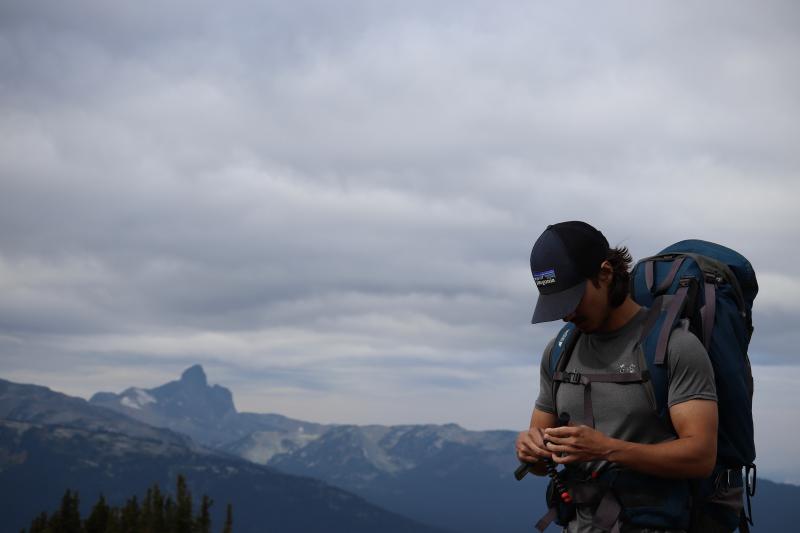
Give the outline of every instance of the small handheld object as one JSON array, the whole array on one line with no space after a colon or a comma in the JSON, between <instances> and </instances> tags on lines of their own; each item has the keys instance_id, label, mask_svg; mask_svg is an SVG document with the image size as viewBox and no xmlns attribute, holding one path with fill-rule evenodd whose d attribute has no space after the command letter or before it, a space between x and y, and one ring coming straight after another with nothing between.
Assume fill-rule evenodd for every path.
<instances>
[{"instance_id":1,"label":"small handheld object","mask_svg":"<svg viewBox=\"0 0 800 533\"><path fill-rule=\"evenodd\" d=\"M553 480L554 486L560 497L566 503L572 503L572 498L568 491L558 476L556 464L550 459L545 459L544 462L548 476ZM529 472L533 469L535 463L522 462L517 468L514 473L515 478L519 481ZM559 416L556 427L567 426L571 417L565 412Z\"/></svg>"}]
</instances>

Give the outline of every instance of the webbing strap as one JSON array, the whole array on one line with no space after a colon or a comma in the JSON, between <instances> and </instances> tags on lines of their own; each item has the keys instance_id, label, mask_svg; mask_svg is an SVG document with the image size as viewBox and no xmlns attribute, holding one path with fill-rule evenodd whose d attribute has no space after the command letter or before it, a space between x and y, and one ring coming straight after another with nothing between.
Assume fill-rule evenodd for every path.
<instances>
[{"instance_id":1,"label":"webbing strap","mask_svg":"<svg viewBox=\"0 0 800 533\"><path fill-rule=\"evenodd\" d=\"M604 531L609 531L612 533L619 533L620 529L620 523L619 518L622 508L620 503L612 490L607 490L600 502L596 510L592 521L592 525Z\"/></svg>"},{"instance_id":2,"label":"webbing strap","mask_svg":"<svg viewBox=\"0 0 800 533\"><path fill-rule=\"evenodd\" d=\"M557 507L550 507L545 515L541 517L535 526L538 531L542 532L554 521L557 516Z\"/></svg>"},{"instance_id":3,"label":"webbing strap","mask_svg":"<svg viewBox=\"0 0 800 533\"><path fill-rule=\"evenodd\" d=\"M652 293L652 290L654 282L654 262L652 260L645 262L645 275L646 287L648 291Z\"/></svg>"},{"instance_id":4,"label":"webbing strap","mask_svg":"<svg viewBox=\"0 0 800 533\"><path fill-rule=\"evenodd\" d=\"M591 394L591 382L587 380L584 386L584 399L583 403L584 419L584 424L589 427L595 428L595 423L593 413L593 408Z\"/></svg>"},{"instance_id":5,"label":"webbing strap","mask_svg":"<svg viewBox=\"0 0 800 533\"><path fill-rule=\"evenodd\" d=\"M650 374L648 370L641 372L594 373L560 372L556 372L553 377L553 381L558 381L563 383L578 384L588 384L592 382L617 383L627 383L644 382L649 380Z\"/></svg>"},{"instance_id":6,"label":"webbing strap","mask_svg":"<svg viewBox=\"0 0 800 533\"><path fill-rule=\"evenodd\" d=\"M687 296L688 289L688 285L682 285L677 291L670 302L667 311L666 317L659 333L655 354L654 363L658 365L663 365L665 359L668 340L676 319L683 306Z\"/></svg>"},{"instance_id":7,"label":"webbing strap","mask_svg":"<svg viewBox=\"0 0 800 533\"><path fill-rule=\"evenodd\" d=\"M557 382L582 385L584 388L583 414L584 424L593 428L595 427L591 394L591 382L614 383L639 383L648 381L650 377L650 372L646 370L641 372L609 373L584 374L575 372L556 372L553 376L553 381Z\"/></svg>"},{"instance_id":8,"label":"webbing strap","mask_svg":"<svg viewBox=\"0 0 800 533\"><path fill-rule=\"evenodd\" d=\"M556 372L553 377L553 381L558 382L574 384L581 384L584 388L584 410L583 421L584 425L594 428L595 427L593 414L593 410L591 398L591 381L589 375L571 372Z\"/></svg>"},{"instance_id":9,"label":"webbing strap","mask_svg":"<svg viewBox=\"0 0 800 533\"><path fill-rule=\"evenodd\" d=\"M704 295L705 301L703 306L700 311L702 319L703 341L705 347L707 351L710 351L711 334L713 329L715 318L716 296L716 285L705 280L704 285Z\"/></svg>"},{"instance_id":10,"label":"webbing strap","mask_svg":"<svg viewBox=\"0 0 800 533\"><path fill-rule=\"evenodd\" d=\"M757 473L756 464L745 465L745 488L747 508L747 522L749 525L753 525L753 521L751 503L751 497L755 495ZM751 477L750 473L752 470L752 485L751 482Z\"/></svg>"},{"instance_id":11,"label":"webbing strap","mask_svg":"<svg viewBox=\"0 0 800 533\"><path fill-rule=\"evenodd\" d=\"M673 282L678 271L685 259L685 257L680 257L674 260L666 278L664 280L659 286L656 291L656 293L660 293L666 290L670 287Z\"/></svg>"}]
</instances>

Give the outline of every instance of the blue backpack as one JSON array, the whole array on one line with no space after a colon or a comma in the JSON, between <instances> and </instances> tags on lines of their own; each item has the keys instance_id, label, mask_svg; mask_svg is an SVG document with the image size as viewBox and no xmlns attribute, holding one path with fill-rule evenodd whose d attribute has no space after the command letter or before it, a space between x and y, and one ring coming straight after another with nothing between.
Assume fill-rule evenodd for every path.
<instances>
[{"instance_id":1,"label":"blue backpack","mask_svg":"<svg viewBox=\"0 0 800 533\"><path fill-rule=\"evenodd\" d=\"M549 372L554 381L554 397L558 382L583 383L585 388L585 423L593 427L590 382L651 382L659 416L668 418L668 368L665 362L670 334L684 318L689 321L689 329L700 339L709 355L714 370L718 400L719 425L716 468L708 479L692 481L688 487L677 480L669 480L632 472L611 472L608 479L599 480L601 503L599 509L613 509L595 516L596 526L611 531L621 518L633 524L698 531L749 531L752 520L749 498L755 494L755 451L752 412L753 379L747 350L752 333L752 304L758 290L755 274L749 261L737 252L717 244L699 240L685 240L668 247L656 255L638 261L631 274L631 296L640 305L650 308L640 341L648 371L630 375L578 375L565 372L566 365L580 333L571 323L564 326L557 336L550 354ZM626 504L622 495L636 490L646 492L655 491L667 496L656 502ZM571 518L561 503L548 501L551 508L550 519L543 519L537 527L542 531L556 515L561 526ZM743 491L747 497L747 514L744 510ZM688 515L687 501L691 506L691 521Z\"/></svg>"},{"instance_id":2,"label":"blue backpack","mask_svg":"<svg viewBox=\"0 0 800 533\"><path fill-rule=\"evenodd\" d=\"M753 382L748 349L753 330L752 319L752 305L758 291L756 276L750 262L736 251L717 244L700 240L685 240L669 246L656 255L639 261L631 274L632 297L639 305L661 308L661 312L643 347L656 394L659 413L666 417L667 371L664 361L667 338L680 319L689 319L689 328L704 344L714 369L718 402L719 423L716 467L711 478L693 483L693 514L699 518L710 515L733 531L737 526L745 532L752 523L750 497L754 495L756 478L754 433L752 413ZM748 510L746 515L742 503L742 492L746 493Z\"/></svg>"}]
</instances>

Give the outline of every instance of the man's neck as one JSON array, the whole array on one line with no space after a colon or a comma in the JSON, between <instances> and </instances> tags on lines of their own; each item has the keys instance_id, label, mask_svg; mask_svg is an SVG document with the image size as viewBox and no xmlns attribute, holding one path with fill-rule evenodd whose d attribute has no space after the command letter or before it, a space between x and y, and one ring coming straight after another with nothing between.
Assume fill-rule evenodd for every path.
<instances>
[{"instance_id":1,"label":"man's neck","mask_svg":"<svg viewBox=\"0 0 800 533\"><path fill-rule=\"evenodd\" d=\"M625 325L638 313L641 308L629 295L621 305L611 310L606 321L601 328L598 329L598 332L610 332L621 328Z\"/></svg>"}]
</instances>

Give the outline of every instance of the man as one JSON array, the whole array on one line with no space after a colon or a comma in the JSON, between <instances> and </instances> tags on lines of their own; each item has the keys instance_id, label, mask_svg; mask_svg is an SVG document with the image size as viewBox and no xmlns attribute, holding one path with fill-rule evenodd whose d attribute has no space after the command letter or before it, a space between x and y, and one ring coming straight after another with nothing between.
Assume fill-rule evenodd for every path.
<instances>
[{"instance_id":1,"label":"man","mask_svg":"<svg viewBox=\"0 0 800 533\"><path fill-rule=\"evenodd\" d=\"M540 373L540 389L528 430L520 433L516 442L517 459L531 464L535 474L545 475L547 459L566 466L565 484L575 492L575 513L564 531L592 533L621 527L624 532L682 531L687 527L689 496L687 479L708 477L715 465L717 436L717 409L713 370L702 343L684 327L675 329L670 336L667 357L669 367L668 418L656 414L653 391L639 342L649 312L631 299L628 290L631 257L626 248L611 249L603 234L585 222L570 221L548 226L533 246L530 265L540 294L532 320L533 324L560 319L574 323L580 334L563 371L576 379L557 381L551 372L549 359L555 339L543 350ZM645 512L635 513L635 504L641 509L670 508L654 518ZM678 492L685 501L676 507L662 501ZM569 426L555 427L562 412L569 415ZM642 379L614 380L614 374L635 374ZM593 381L585 377L606 375L613 379ZM608 507L618 509L609 525ZM611 504L606 493L614 494Z\"/></svg>"}]
</instances>

